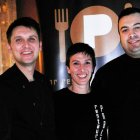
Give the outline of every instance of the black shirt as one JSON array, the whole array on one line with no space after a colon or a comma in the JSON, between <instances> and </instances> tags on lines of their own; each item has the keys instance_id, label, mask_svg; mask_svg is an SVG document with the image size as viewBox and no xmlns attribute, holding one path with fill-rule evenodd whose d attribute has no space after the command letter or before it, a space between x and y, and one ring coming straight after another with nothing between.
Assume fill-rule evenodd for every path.
<instances>
[{"instance_id":1,"label":"black shirt","mask_svg":"<svg viewBox=\"0 0 140 140\"><path fill-rule=\"evenodd\" d=\"M94 98L94 94L90 93L86 94L78 94L74 93L67 88L65 88L60 90L55 93L55 97L56 125L57 135L60 140L96 140L101 140L105 139L106 129L106 120L103 107L102 105L96 105L95 102Z\"/></svg>"},{"instance_id":2,"label":"black shirt","mask_svg":"<svg viewBox=\"0 0 140 140\"><path fill-rule=\"evenodd\" d=\"M1 118L5 118L2 123L2 119L1 119L0 124L4 129L5 131L0 130L0 137L5 137L6 140L54 140L55 136L54 112L53 100L51 91L50 90L48 82L42 74L36 71L34 73L34 79L36 79L32 82L29 82L22 72L18 69L16 65L14 65L4 73L1 75L0 80L0 88L4 90L1 92L1 96L3 99L3 114ZM4 134L5 132L5 136L1 136Z\"/></svg>"},{"instance_id":3,"label":"black shirt","mask_svg":"<svg viewBox=\"0 0 140 140\"><path fill-rule=\"evenodd\" d=\"M96 72L95 77L93 80L92 87L97 95L99 95L100 100L106 107L107 113L108 111L108 116L110 132L110 140L140 140L140 132L139 134L140 128L140 59L138 58L132 58L129 56L125 54L123 54L123 55L111 61L105 65L103 66Z\"/></svg>"}]
</instances>

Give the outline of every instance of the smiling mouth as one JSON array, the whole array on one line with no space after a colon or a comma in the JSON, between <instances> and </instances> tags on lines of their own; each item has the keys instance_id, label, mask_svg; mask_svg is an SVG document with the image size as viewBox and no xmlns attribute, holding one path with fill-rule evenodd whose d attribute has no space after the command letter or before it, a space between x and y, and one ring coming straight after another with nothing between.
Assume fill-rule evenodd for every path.
<instances>
[{"instance_id":1,"label":"smiling mouth","mask_svg":"<svg viewBox=\"0 0 140 140\"><path fill-rule=\"evenodd\" d=\"M134 44L138 42L140 40L136 39L129 39L128 42L130 44Z\"/></svg>"},{"instance_id":2,"label":"smiling mouth","mask_svg":"<svg viewBox=\"0 0 140 140\"><path fill-rule=\"evenodd\" d=\"M83 78L87 77L87 74L81 74L83 75L78 75L78 77Z\"/></svg>"},{"instance_id":3,"label":"smiling mouth","mask_svg":"<svg viewBox=\"0 0 140 140\"><path fill-rule=\"evenodd\" d=\"M132 46L135 46L136 43L134 42L128 43Z\"/></svg>"},{"instance_id":4,"label":"smiling mouth","mask_svg":"<svg viewBox=\"0 0 140 140\"><path fill-rule=\"evenodd\" d=\"M26 51L28 52L23 52L20 54L27 55L32 54L32 52L30 51Z\"/></svg>"}]
</instances>

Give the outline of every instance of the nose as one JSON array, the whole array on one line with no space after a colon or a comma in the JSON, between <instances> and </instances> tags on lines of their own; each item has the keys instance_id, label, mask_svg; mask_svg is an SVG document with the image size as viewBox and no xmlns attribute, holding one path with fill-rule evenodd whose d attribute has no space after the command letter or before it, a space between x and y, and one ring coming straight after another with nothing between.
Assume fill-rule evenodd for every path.
<instances>
[{"instance_id":1,"label":"nose","mask_svg":"<svg viewBox=\"0 0 140 140\"><path fill-rule=\"evenodd\" d=\"M132 34L128 37L131 39L135 38L136 36L136 34Z\"/></svg>"},{"instance_id":2,"label":"nose","mask_svg":"<svg viewBox=\"0 0 140 140\"><path fill-rule=\"evenodd\" d=\"M24 48L28 48L29 46L29 45L28 41L24 40L23 42L23 46Z\"/></svg>"},{"instance_id":3,"label":"nose","mask_svg":"<svg viewBox=\"0 0 140 140\"><path fill-rule=\"evenodd\" d=\"M136 37L136 34L132 29L129 34L129 38L132 39Z\"/></svg>"},{"instance_id":4,"label":"nose","mask_svg":"<svg viewBox=\"0 0 140 140\"><path fill-rule=\"evenodd\" d=\"M84 64L82 64L81 63L80 68L83 73L85 69L84 67Z\"/></svg>"}]
</instances>

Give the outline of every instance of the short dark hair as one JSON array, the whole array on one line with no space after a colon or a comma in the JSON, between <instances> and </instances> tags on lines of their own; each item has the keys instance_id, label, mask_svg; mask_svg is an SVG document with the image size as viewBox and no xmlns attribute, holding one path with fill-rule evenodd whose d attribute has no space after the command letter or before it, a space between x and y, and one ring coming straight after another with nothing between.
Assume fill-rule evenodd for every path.
<instances>
[{"instance_id":1,"label":"short dark hair","mask_svg":"<svg viewBox=\"0 0 140 140\"><path fill-rule=\"evenodd\" d=\"M32 18L30 17L20 17L22 18L18 18L12 22L8 28L6 33L8 42L9 44L11 42L11 38L13 30L17 27L19 26L23 26L31 28L33 28L37 33L40 41L40 28L39 23Z\"/></svg>"},{"instance_id":2,"label":"short dark hair","mask_svg":"<svg viewBox=\"0 0 140 140\"><path fill-rule=\"evenodd\" d=\"M123 9L120 13L118 17L118 23L122 17L136 13L139 13L140 15L140 9L135 7L128 7L130 8Z\"/></svg>"},{"instance_id":3,"label":"short dark hair","mask_svg":"<svg viewBox=\"0 0 140 140\"><path fill-rule=\"evenodd\" d=\"M70 58L70 57L78 53L83 53L90 56L92 58L92 62L94 67L96 66L96 62L95 53L93 48L87 44L86 43L78 42L79 43L72 44L68 49L66 55L66 64L69 68Z\"/></svg>"}]
</instances>

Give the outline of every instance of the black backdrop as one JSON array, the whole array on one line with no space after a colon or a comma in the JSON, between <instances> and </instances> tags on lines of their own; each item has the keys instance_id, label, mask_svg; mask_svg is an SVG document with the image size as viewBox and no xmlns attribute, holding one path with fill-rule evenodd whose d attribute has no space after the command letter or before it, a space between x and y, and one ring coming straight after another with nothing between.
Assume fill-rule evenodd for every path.
<instances>
[{"instance_id":1,"label":"black backdrop","mask_svg":"<svg viewBox=\"0 0 140 140\"><path fill-rule=\"evenodd\" d=\"M123 8L129 7L131 6L136 7L140 7L140 0L116 0L118 1L110 0L111 1L105 0L47 0L36 0L38 10L40 25L41 23L42 37L43 42L44 64L45 72L46 76L48 76L53 87L54 91L62 88L70 84L70 80L66 70L65 61L65 52L69 46L73 43L78 42L85 42L90 44L95 50L96 58L97 62L97 66L95 71L107 62L124 53L120 45L120 42L117 30L117 16ZM55 20L55 9L56 9L57 14L60 8L60 19L62 24L58 24L58 18ZM64 23L62 17L64 12ZM63 58L59 55L61 51ZM66 11L68 14L68 18L67 20ZM58 14L56 16L58 17ZM94 79L94 74L93 77Z\"/></svg>"}]
</instances>

